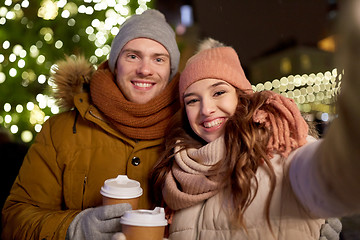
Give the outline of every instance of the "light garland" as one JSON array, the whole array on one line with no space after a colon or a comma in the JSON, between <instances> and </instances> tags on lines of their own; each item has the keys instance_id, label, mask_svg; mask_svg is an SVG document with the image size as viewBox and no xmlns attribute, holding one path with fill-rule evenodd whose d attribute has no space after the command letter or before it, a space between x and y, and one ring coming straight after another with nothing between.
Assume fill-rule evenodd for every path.
<instances>
[{"instance_id":1,"label":"light garland","mask_svg":"<svg viewBox=\"0 0 360 240\"><path fill-rule=\"evenodd\" d=\"M335 114L334 106L333 108L332 105L335 101L340 88L341 81L344 71L339 74L336 68L331 71L327 71L324 73L320 72L316 74L291 75L263 83L259 83L256 85L252 85L253 90L256 91L270 90L276 92L293 99L297 104L300 110L305 113L308 113L312 111L318 111L325 112L329 114Z\"/></svg>"}]
</instances>

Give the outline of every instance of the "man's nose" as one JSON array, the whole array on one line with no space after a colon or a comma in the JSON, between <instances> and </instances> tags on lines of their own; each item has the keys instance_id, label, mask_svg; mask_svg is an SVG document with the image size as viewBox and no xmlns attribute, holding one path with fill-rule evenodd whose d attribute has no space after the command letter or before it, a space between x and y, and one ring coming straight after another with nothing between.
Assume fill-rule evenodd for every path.
<instances>
[{"instance_id":1,"label":"man's nose","mask_svg":"<svg viewBox=\"0 0 360 240\"><path fill-rule=\"evenodd\" d=\"M149 60L143 59L140 63L137 69L137 73L140 75L144 76L148 76L153 74L153 72L151 64Z\"/></svg>"}]
</instances>

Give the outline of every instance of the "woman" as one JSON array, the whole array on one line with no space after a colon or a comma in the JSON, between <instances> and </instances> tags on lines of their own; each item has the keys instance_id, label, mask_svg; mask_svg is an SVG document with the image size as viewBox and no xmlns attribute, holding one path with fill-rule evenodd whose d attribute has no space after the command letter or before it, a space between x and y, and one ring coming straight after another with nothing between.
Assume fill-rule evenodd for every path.
<instances>
[{"instance_id":1,"label":"woman","mask_svg":"<svg viewBox=\"0 0 360 240\"><path fill-rule=\"evenodd\" d=\"M167 135L165 154L155 167L152 177L155 187L155 198L162 195L166 206L174 212L169 239L319 239L320 229L326 217L349 215L360 212L359 176L360 164L354 160L359 159L360 154L355 141L349 141L357 136L347 130L348 124L334 127L327 140L318 140L308 135L308 126L293 101L278 94L267 91L253 93L242 69L236 53L231 47L217 46L197 52L188 62L181 76L179 84L180 100L184 111L173 119ZM344 149L355 151L350 158L333 141L338 139L335 134L349 134L339 136L349 144ZM359 99L356 93L346 89L352 96L340 99L344 110L348 110L351 98ZM347 71L348 76L357 71L356 67L349 65ZM339 116L338 122L349 121L349 115ZM359 133L358 126L354 132ZM335 170L340 168L342 173ZM358 114L354 115L360 120Z\"/></svg>"}]
</instances>

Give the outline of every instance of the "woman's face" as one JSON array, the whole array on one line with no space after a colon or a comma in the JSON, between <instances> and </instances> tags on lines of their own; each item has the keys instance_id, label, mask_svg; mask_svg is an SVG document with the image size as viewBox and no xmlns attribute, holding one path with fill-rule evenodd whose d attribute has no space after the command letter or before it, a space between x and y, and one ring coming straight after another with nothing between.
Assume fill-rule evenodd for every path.
<instances>
[{"instance_id":1,"label":"woman's face","mask_svg":"<svg viewBox=\"0 0 360 240\"><path fill-rule=\"evenodd\" d=\"M216 79L204 79L196 82L189 86L184 93L184 103L187 115L191 128L196 134L207 142L211 142L224 134L225 124L229 117L231 117L235 112L238 101L235 87L224 81Z\"/></svg>"}]
</instances>

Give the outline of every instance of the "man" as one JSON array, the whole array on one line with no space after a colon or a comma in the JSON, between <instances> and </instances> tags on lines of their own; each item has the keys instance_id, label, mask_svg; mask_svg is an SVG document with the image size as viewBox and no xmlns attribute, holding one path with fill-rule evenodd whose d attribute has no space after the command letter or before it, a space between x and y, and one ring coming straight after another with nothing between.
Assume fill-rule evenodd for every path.
<instances>
[{"instance_id":1,"label":"man","mask_svg":"<svg viewBox=\"0 0 360 240\"><path fill-rule=\"evenodd\" d=\"M57 89L55 96L66 111L49 119L43 126L42 130L37 136L26 157L2 212L3 230L2 239L110 239L113 233L121 230L119 217L131 207L127 204L101 206L100 189L106 179L126 174L129 178L139 181L144 191L139 203L139 208L150 208L148 181L148 173L159 156L165 128L169 119L178 110L177 91L178 77L177 73L180 55L175 38L175 34L161 13L155 10L148 10L140 15L134 15L124 23L112 44L109 60L102 63L95 72L90 64L81 58L74 60L70 58L58 64L58 68L53 76Z\"/></svg>"}]
</instances>

